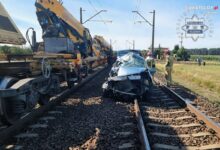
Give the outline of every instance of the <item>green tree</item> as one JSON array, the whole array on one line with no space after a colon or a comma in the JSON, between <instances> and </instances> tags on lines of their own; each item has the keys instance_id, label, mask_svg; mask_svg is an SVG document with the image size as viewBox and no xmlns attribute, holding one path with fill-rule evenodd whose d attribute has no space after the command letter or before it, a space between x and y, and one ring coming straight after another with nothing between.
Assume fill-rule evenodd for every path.
<instances>
[{"instance_id":1,"label":"green tree","mask_svg":"<svg viewBox=\"0 0 220 150\"><path fill-rule=\"evenodd\" d=\"M175 45L173 50L173 54L177 54L178 50L180 49L179 46L180 45Z\"/></svg>"},{"instance_id":2,"label":"green tree","mask_svg":"<svg viewBox=\"0 0 220 150\"><path fill-rule=\"evenodd\" d=\"M159 48L155 50L154 56L159 59L161 59L163 55L163 52L161 46L159 44Z\"/></svg>"},{"instance_id":3,"label":"green tree","mask_svg":"<svg viewBox=\"0 0 220 150\"><path fill-rule=\"evenodd\" d=\"M0 53L7 54L5 55L9 54L13 54L17 55L21 54L19 55L26 54L32 54L32 50L29 48L24 48L12 46L8 47L10 46L1 46L0 49Z\"/></svg>"},{"instance_id":4,"label":"green tree","mask_svg":"<svg viewBox=\"0 0 220 150\"><path fill-rule=\"evenodd\" d=\"M1 52L4 54L11 54L10 47L8 46L2 46L1 48Z\"/></svg>"},{"instance_id":5,"label":"green tree","mask_svg":"<svg viewBox=\"0 0 220 150\"><path fill-rule=\"evenodd\" d=\"M185 49L183 46L182 48L180 48L177 52L177 60L188 61L190 59L190 55L189 54Z\"/></svg>"}]
</instances>

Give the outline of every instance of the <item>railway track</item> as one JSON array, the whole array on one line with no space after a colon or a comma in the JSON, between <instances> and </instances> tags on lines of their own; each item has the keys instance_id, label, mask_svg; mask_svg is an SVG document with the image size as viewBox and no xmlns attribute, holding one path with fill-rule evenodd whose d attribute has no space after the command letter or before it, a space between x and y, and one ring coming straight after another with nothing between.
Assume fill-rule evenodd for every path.
<instances>
[{"instance_id":1,"label":"railway track","mask_svg":"<svg viewBox=\"0 0 220 150\"><path fill-rule=\"evenodd\" d=\"M190 101L184 99L176 93L164 85L160 85L153 88L151 97L147 100L139 103L140 112L141 112L144 124L146 128L146 134L149 141L145 140L145 145L150 145L150 147L144 149L220 149L220 126L199 110L192 105Z\"/></svg>"},{"instance_id":2,"label":"railway track","mask_svg":"<svg viewBox=\"0 0 220 150\"><path fill-rule=\"evenodd\" d=\"M195 107L200 111L203 113L218 124L219 126L220 124L220 108L219 104L218 104L211 102L206 98L199 95L184 87L175 83L169 88L184 99L189 101ZM161 74L157 74L157 81L161 83L161 84L166 83L166 80L165 80L163 75Z\"/></svg>"},{"instance_id":3,"label":"railway track","mask_svg":"<svg viewBox=\"0 0 220 150\"><path fill-rule=\"evenodd\" d=\"M220 124L220 109L219 105L211 103L207 100L204 98L193 93L187 89L178 85L174 85L170 87L170 88L183 98L188 100L191 101L192 105L195 106L195 107L206 115L210 117L209 118L216 122L219 126Z\"/></svg>"},{"instance_id":4,"label":"railway track","mask_svg":"<svg viewBox=\"0 0 220 150\"><path fill-rule=\"evenodd\" d=\"M53 119L53 117L43 117L46 113L47 112L50 114L54 114L61 113L58 111L49 111L53 108L58 105L70 95L74 92L78 90L85 85L97 75L103 71L104 69L105 71L105 67L99 67L95 69L93 73L88 75L89 76L84 79L83 79L81 83L70 89L66 87L64 86L66 85L61 85L62 90L63 88L62 92L51 98L49 103L47 105L39 107L35 109L29 113L22 116L20 120L15 124L11 126L8 126L0 125L0 144L3 145L6 141L6 143L11 140L10 139L17 134L19 134L22 130L26 128L35 121L40 118L41 120L45 120L47 121L51 119ZM43 127L41 124L36 124L38 125L32 126L32 128ZM6 147L2 146L0 146L0 149L6 149ZM36 136L33 134L29 134L29 136ZM26 135L24 134L23 134L24 137ZM21 136L23 135L22 134L20 135Z\"/></svg>"},{"instance_id":5,"label":"railway track","mask_svg":"<svg viewBox=\"0 0 220 150\"><path fill-rule=\"evenodd\" d=\"M114 99L102 98L102 92L101 85L104 81L104 79L108 73L108 71L103 71L87 84L69 96L69 98L64 101L59 105L55 107L33 123L6 143L4 145L4 149L34 149L32 150L41 149L68 149L72 150L79 149L122 149L120 150L129 149L139 150L141 144L139 138L137 126L134 111L134 104L131 102L118 102Z\"/></svg>"},{"instance_id":6,"label":"railway track","mask_svg":"<svg viewBox=\"0 0 220 150\"><path fill-rule=\"evenodd\" d=\"M90 84L86 84L80 88L72 95L73 90L66 95L70 95L67 100L58 105L54 105L53 109L47 110L41 118L37 119L31 124L28 122L28 127L23 130L19 129L19 133L5 143L2 149L68 149L72 150L79 149L142 149L220 149L220 141L218 129L214 128L210 122L207 124L203 117L198 117L199 115L193 112L192 109L188 108L186 101L182 102L180 97L170 92L163 86L155 86L152 91L152 94L147 101L124 102L118 102L113 99L106 99L101 96L102 95L101 84L103 83L108 71L104 71L90 82ZM5 137L1 133L1 137Z\"/></svg>"}]
</instances>

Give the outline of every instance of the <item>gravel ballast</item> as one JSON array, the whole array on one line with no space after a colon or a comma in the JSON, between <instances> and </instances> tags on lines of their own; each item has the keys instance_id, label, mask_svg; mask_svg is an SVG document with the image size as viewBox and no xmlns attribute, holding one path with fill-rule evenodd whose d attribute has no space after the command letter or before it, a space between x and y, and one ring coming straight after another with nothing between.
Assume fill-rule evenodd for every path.
<instances>
[{"instance_id":1,"label":"gravel ballast","mask_svg":"<svg viewBox=\"0 0 220 150\"><path fill-rule=\"evenodd\" d=\"M116 149L125 143L132 142L135 146L130 149L137 149L138 142L138 138L135 133L137 132L135 122L134 115L132 111L133 104L131 103L117 102L114 100L102 97L102 91L101 87L105 77L108 75L108 70L105 70L94 78L94 79L87 84L76 92L71 95L67 100L53 110L60 113L51 113L45 114L46 117L51 116L56 118L49 120L45 120L39 119L35 124L46 124L49 126L46 128L42 128L28 129L23 132L28 133L37 133L39 137L31 138L21 138L12 140L13 142L7 145L21 146L21 149L36 150L55 150L53 149L61 150L90 149ZM127 131L128 132L134 133L126 137ZM126 123L131 123L131 126L126 127Z\"/></svg>"}]
</instances>

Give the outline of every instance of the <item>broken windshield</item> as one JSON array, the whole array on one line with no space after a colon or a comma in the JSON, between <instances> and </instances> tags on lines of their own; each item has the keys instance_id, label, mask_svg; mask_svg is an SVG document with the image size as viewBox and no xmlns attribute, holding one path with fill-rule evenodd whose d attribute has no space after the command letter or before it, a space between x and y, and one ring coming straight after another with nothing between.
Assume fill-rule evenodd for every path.
<instances>
[{"instance_id":1,"label":"broken windshield","mask_svg":"<svg viewBox=\"0 0 220 150\"><path fill-rule=\"evenodd\" d=\"M120 60L122 64L121 65L121 66L128 67L141 67L145 68L146 66L146 64L144 58L137 54L133 53L129 53L127 54L122 57L121 58Z\"/></svg>"}]
</instances>

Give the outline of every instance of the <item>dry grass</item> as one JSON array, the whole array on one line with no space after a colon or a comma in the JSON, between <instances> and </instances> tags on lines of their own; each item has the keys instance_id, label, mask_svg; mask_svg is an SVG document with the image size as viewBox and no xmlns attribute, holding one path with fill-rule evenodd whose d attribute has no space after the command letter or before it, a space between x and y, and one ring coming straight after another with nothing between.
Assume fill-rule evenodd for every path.
<instances>
[{"instance_id":1,"label":"dry grass","mask_svg":"<svg viewBox=\"0 0 220 150\"><path fill-rule=\"evenodd\" d=\"M216 65L209 64L205 66L200 66L193 64L174 64L173 73L173 80L179 84L180 84L188 88L198 94L203 96L207 98L211 101L220 103L220 64L218 65L214 64ZM158 71L164 72L164 64L162 63L158 63L157 66Z\"/></svg>"}]
</instances>

